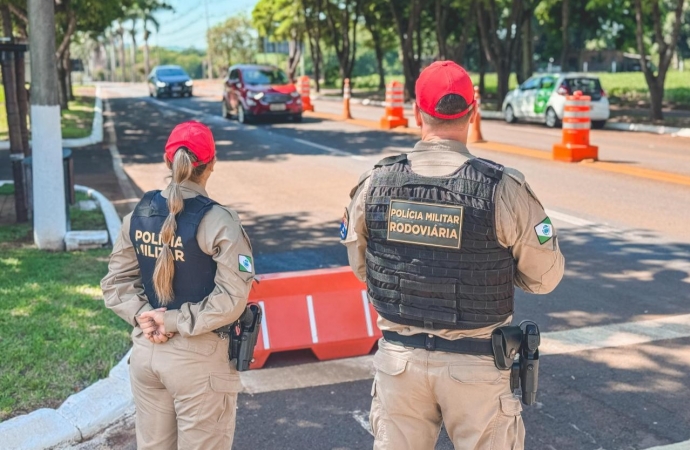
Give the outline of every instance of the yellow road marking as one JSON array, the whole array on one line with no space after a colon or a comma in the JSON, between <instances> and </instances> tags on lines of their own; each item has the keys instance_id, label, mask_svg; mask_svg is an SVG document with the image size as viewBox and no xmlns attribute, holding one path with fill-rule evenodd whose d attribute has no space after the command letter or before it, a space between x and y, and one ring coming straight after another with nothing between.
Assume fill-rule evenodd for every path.
<instances>
[{"instance_id":1,"label":"yellow road marking","mask_svg":"<svg viewBox=\"0 0 690 450\"><path fill-rule=\"evenodd\" d=\"M622 174L652 180L690 186L690 176L632 166L627 163L615 163L603 161L586 162L587 167L609 172ZM496 142L487 142L483 143L470 144L470 146L479 149L513 154L540 159L551 160L552 158L551 152L546 151L542 151ZM389 130L384 130L380 128L379 123L371 120L355 119L342 120L342 116L335 114L312 112L304 113L311 117L327 120L342 121L353 124L382 131L417 135L421 134L419 128L397 128Z\"/></svg>"}]
</instances>

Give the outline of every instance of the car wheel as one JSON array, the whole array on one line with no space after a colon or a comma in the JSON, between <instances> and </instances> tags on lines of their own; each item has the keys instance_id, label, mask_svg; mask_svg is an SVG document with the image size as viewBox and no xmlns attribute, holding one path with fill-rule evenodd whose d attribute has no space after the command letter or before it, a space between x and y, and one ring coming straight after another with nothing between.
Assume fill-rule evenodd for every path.
<instances>
[{"instance_id":1,"label":"car wheel","mask_svg":"<svg viewBox=\"0 0 690 450\"><path fill-rule=\"evenodd\" d=\"M504 114L505 121L508 123L513 123L517 122L517 118L515 116L514 111L511 105L507 105Z\"/></svg>"},{"instance_id":2,"label":"car wheel","mask_svg":"<svg viewBox=\"0 0 690 450\"><path fill-rule=\"evenodd\" d=\"M248 119L246 115L245 111L242 105L241 104L237 106L237 118L238 122L244 124L248 123Z\"/></svg>"},{"instance_id":3,"label":"car wheel","mask_svg":"<svg viewBox=\"0 0 690 450\"><path fill-rule=\"evenodd\" d=\"M230 115L225 100L224 100L221 102L222 108L221 116L224 118L230 118Z\"/></svg>"},{"instance_id":4,"label":"car wheel","mask_svg":"<svg viewBox=\"0 0 690 450\"><path fill-rule=\"evenodd\" d=\"M293 116L292 117L293 122L297 123L301 123L303 119L303 118L302 114L297 114Z\"/></svg>"},{"instance_id":5,"label":"car wheel","mask_svg":"<svg viewBox=\"0 0 690 450\"><path fill-rule=\"evenodd\" d=\"M558 126L560 121L559 120L553 108L549 107L546 112L546 117L545 122L546 126L550 128L554 128Z\"/></svg>"},{"instance_id":6,"label":"car wheel","mask_svg":"<svg viewBox=\"0 0 690 450\"><path fill-rule=\"evenodd\" d=\"M597 129L602 129L605 127L606 121L607 120L597 120L591 122L592 126L592 128Z\"/></svg>"}]
</instances>

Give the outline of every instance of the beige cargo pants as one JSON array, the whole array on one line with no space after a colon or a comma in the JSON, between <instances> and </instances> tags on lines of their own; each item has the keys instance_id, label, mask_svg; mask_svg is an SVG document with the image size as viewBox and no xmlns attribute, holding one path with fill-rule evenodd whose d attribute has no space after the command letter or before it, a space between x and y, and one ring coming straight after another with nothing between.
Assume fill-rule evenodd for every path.
<instances>
[{"instance_id":1,"label":"beige cargo pants","mask_svg":"<svg viewBox=\"0 0 690 450\"><path fill-rule=\"evenodd\" d=\"M376 374L372 389L372 403L370 420L375 439L374 450L433 450L443 422L456 450L524 450L524 427L521 416L522 407L519 399L509 391L509 371L497 370L491 357L456 354L407 348L389 343L381 339L374 360Z\"/></svg>"},{"instance_id":2,"label":"beige cargo pants","mask_svg":"<svg viewBox=\"0 0 690 450\"><path fill-rule=\"evenodd\" d=\"M133 348L130 360L130 377L136 409L136 433L138 450L202 450L231 450L234 435L237 397L241 387L239 375L235 368L230 366L228 354L229 339L222 339L214 333L188 338L177 335L164 344L154 344L144 337L138 326L133 333Z\"/></svg>"}]
</instances>

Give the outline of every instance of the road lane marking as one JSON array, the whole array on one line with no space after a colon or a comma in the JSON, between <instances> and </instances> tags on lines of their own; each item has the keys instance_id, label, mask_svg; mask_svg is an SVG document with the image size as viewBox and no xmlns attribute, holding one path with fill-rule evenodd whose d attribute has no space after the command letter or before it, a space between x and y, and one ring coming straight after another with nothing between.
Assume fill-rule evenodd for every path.
<instances>
[{"instance_id":1,"label":"road lane marking","mask_svg":"<svg viewBox=\"0 0 690 450\"><path fill-rule=\"evenodd\" d=\"M651 448L645 449L648 450L690 450L690 440L674 444L659 446L658 446Z\"/></svg>"},{"instance_id":2,"label":"road lane marking","mask_svg":"<svg viewBox=\"0 0 690 450\"><path fill-rule=\"evenodd\" d=\"M323 150L331 154L341 156L347 156L357 160L366 160L366 158L362 156L352 154L352 153L340 150L330 147L319 144L314 143L309 141L297 138L291 138L296 142L316 148ZM282 135L283 137L287 137L289 140L289 136Z\"/></svg>"},{"instance_id":3,"label":"road lane marking","mask_svg":"<svg viewBox=\"0 0 690 450\"><path fill-rule=\"evenodd\" d=\"M351 414L355 421L366 431L371 435L374 436L369 419L369 411L354 410Z\"/></svg>"},{"instance_id":4,"label":"road lane marking","mask_svg":"<svg viewBox=\"0 0 690 450\"><path fill-rule=\"evenodd\" d=\"M554 332L542 333L542 344L540 348L542 355L559 355L590 350L644 344L656 341L690 337L690 314L686 314L650 320L604 325ZM287 367L267 368L240 373L244 388L243 392L252 394L335 384L365 380L373 378L373 355L368 355L352 358L318 362Z\"/></svg>"}]
</instances>

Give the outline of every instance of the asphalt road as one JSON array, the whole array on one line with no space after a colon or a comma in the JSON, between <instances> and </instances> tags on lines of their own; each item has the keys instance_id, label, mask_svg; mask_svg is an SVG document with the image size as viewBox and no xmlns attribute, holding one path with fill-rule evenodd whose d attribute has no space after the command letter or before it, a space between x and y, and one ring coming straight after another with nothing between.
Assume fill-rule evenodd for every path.
<instances>
[{"instance_id":1,"label":"asphalt road","mask_svg":"<svg viewBox=\"0 0 690 450\"><path fill-rule=\"evenodd\" d=\"M193 118L208 123L216 136L219 162L207 188L213 199L237 209L253 242L259 274L347 265L346 252L338 242L338 224L350 190L360 175L382 157L407 150L416 142L414 136L377 131L350 124L306 118L304 123L268 123L246 126L221 118L219 99L212 91L204 98L154 100L147 97L144 87L105 86L115 122L118 148L126 170L139 192L165 186L167 173L161 155L168 133L177 122ZM566 276L555 292L546 296L517 295L517 320L533 318L544 332L566 332L589 326L604 326L690 314L690 187L597 170L582 164L567 164L497 152L477 151L478 155L520 169L554 219L567 263ZM539 404L524 411L527 450L638 450L690 440L690 334L661 331L659 337L641 344L627 345L615 335L602 349L544 356L541 366ZM370 449L373 441L364 426L369 409L370 380L240 396L235 449ZM690 173L690 142L630 133L596 132L604 157L677 173ZM540 149L549 149L554 132L533 126L511 126L485 123L484 138ZM302 353L269 359L269 368L314 361ZM123 440L116 448L132 448L131 425L127 425ZM438 449L452 448L443 432ZM648 142L659 143L651 149Z\"/></svg>"}]
</instances>

